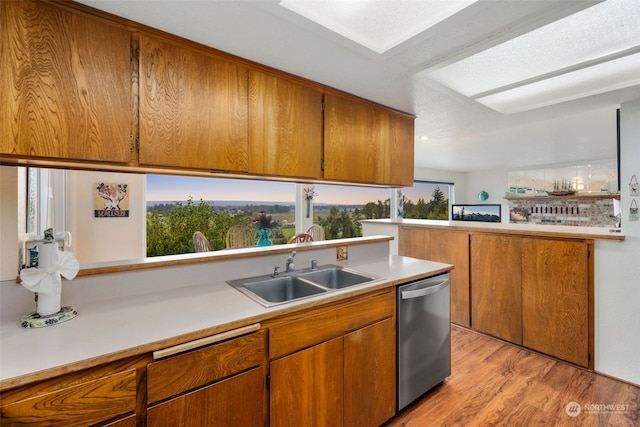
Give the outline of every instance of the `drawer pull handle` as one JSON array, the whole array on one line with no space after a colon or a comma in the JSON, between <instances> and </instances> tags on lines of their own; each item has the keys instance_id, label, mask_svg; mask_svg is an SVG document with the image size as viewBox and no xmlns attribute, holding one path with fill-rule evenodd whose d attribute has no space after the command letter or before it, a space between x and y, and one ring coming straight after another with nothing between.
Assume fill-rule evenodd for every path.
<instances>
[{"instance_id":1,"label":"drawer pull handle","mask_svg":"<svg viewBox=\"0 0 640 427\"><path fill-rule=\"evenodd\" d=\"M228 339L238 337L245 334L259 330L261 326L260 323L250 325L232 330L200 339L188 342L153 352L153 359L156 360L177 354L186 351L191 350Z\"/></svg>"}]
</instances>

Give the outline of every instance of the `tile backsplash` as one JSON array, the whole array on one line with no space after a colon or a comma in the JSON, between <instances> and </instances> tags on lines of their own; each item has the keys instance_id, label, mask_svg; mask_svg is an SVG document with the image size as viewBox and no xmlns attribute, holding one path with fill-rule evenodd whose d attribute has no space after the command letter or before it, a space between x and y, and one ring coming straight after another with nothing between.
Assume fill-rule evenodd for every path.
<instances>
[{"instance_id":1,"label":"tile backsplash","mask_svg":"<svg viewBox=\"0 0 640 427\"><path fill-rule=\"evenodd\" d=\"M548 198L533 198L520 200L509 200L510 223L525 223L532 224L604 227L615 227L619 220L614 214L614 198L608 198L564 198L560 199Z\"/></svg>"}]
</instances>

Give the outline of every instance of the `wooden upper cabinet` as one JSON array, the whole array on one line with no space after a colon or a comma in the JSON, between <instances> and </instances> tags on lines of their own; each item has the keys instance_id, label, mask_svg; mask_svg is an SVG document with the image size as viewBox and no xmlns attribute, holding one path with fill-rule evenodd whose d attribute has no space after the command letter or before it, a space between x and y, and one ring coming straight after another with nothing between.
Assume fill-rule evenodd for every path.
<instances>
[{"instance_id":1,"label":"wooden upper cabinet","mask_svg":"<svg viewBox=\"0 0 640 427\"><path fill-rule=\"evenodd\" d=\"M248 172L248 70L245 66L218 56L184 46L178 45L141 33L139 42L140 52L139 75L140 82L139 105L140 146L139 161L141 165L152 165L194 169Z\"/></svg>"},{"instance_id":2,"label":"wooden upper cabinet","mask_svg":"<svg viewBox=\"0 0 640 427\"><path fill-rule=\"evenodd\" d=\"M372 103L334 94L325 94L324 150L325 162L324 179L401 186L413 186L414 168L414 118L385 108Z\"/></svg>"},{"instance_id":3,"label":"wooden upper cabinet","mask_svg":"<svg viewBox=\"0 0 640 427\"><path fill-rule=\"evenodd\" d=\"M0 69L0 102L1 106L0 153L24 157L114 162L129 162L131 158L132 98L131 33L123 27L109 24L104 21L67 11L54 5L33 1L1 1L0 6Z\"/></svg>"},{"instance_id":4,"label":"wooden upper cabinet","mask_svg":"<svg viewBox=\"0 0 640 427\"><path fill-rule=\"evenodd\" d=\"M253 69L249 75L249 131L250 151L249 172L260 174L297 177L322 178L322 93L314 88L296 82L292 80L258 71Z\"/></svg>"}]
</instances>

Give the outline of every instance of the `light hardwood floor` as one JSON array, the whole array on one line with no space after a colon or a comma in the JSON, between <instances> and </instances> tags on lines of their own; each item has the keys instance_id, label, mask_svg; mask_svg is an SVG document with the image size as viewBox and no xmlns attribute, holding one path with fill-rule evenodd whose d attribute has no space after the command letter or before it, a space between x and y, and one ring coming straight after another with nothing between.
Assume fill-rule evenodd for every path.
<instances>
[{"instance_id":1,"label":"light hardwood floor","mask_svg":"<svg viewBox=\"0 0 640 427\"><path fill-rule=\"evenodd\" d=\"M398 414L384 427L415 426L423 427L442 426L507 426L511 427L530 426L579 426L583 427L618 426L640 426L640 388L574 366L461 327L452 325L452 374L448 379Z\"/></svg>"}]
</instances>

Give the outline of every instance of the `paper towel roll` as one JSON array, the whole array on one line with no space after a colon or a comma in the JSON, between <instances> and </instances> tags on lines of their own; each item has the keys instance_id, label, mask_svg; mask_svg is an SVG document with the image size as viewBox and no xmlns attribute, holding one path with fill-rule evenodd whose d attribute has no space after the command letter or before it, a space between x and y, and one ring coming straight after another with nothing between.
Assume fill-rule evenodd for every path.
<instances>
[{"instance_id":1,"label":"paper towel roll","mask_svg":"<svg viewBox=\"0 0 640 427\"><path fill-rule=\"evenodd\" d=\"M61 310L61 286L55 286L50 291L45 293L41 292L38 293L37 313L43 316L54 314ZM57 268L59 256L58 247L54 241L49 243L42 243L38 244L39 256L39 262L38 269L46 270L52 268Z\"/></svg>"}]
</instances>

